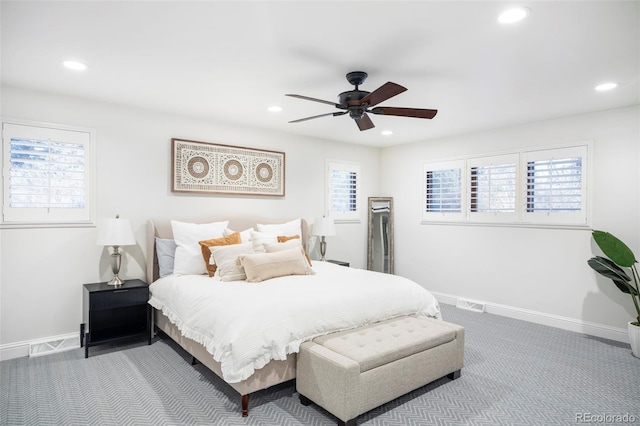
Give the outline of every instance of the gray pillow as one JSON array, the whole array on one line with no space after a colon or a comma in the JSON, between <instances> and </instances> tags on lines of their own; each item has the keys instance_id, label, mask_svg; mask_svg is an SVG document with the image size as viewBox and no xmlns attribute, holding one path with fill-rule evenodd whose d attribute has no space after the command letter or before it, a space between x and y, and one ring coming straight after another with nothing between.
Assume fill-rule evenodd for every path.
<instances>
[{"instance_id":1,"label":"gray pillow","mask_svg":"<svg viewBox=\"0 0 640 426\"><path fill-rule=\"evenodd\" d=\"M162 239L155 237L156 252L159 266L159 273L160 277L164 277L173 273L174 267L174 263L175 253L177 246L173 239Z\"/></svg>"}]
</instances>

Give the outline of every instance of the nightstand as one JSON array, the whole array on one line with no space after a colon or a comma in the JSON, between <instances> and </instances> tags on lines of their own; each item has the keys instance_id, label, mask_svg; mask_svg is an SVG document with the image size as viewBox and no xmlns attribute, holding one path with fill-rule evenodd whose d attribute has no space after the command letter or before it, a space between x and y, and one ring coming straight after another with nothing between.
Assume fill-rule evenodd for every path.
<instances>
[{"instance_id":1,"label":"nightstand","mask_svg":"<svg viewBox=\"0 0 640 426\"><path fill-rule=\"evenodd\" d=\"M337 260L332 260L328 259L327 262L333 263L339 265L349 267L350 265L350 263L348 262Z\"/></svg>"},{"instance_id":2,"label":"nightstand","mask_svg":"<svg viewBox=\"0 0 640 426\"><path fill-rule=\"evenodd\" d=\"M149 286L139 279L127 280L122 286L113 286L105 283L83 284L83 322L80 326L80 344L85 347L85 358L88 358L88 351L90 346L117 341L121 339L130 338L135 336L146 337L151 345L151 310L148 304L149 296Z\"/></svg>"}]
</instances>

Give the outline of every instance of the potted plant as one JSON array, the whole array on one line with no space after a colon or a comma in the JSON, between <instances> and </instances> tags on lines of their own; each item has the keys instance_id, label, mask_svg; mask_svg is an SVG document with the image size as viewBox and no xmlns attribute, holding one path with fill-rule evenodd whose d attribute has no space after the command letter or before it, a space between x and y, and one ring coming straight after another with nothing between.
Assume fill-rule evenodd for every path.
<instances>
[{"instance_id":1,"label":"potted plant","mask_svg":"<svg viewBox=\"0 0 640 426\"><path fill-rule=\"evenodd\" d=\"M608 258L600 256L596 256L588 260L589 266L605 277L611 279L619 290L630 295L634 304L636 311L636 319L629 322L628 326L629 338L633 355L640 358L640 294L639 287L640 277L635 265L637 261L632 251L620 240L608 232L593 230L592 235L597 245Z\"/></svg>"}]
</instances>

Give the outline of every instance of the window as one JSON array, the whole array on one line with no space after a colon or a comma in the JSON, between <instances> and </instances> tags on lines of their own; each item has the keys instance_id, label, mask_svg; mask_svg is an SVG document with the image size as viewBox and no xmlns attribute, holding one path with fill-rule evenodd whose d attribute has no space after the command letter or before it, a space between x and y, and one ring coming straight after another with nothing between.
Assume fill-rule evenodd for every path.
<instances>
[{"instance_id":1,"label":"window","mask_svg":"<svg viewBox=\"0 0 640 426\"><path fill-rule=\"evenodd\" d=\"M94 136L91 130L32 124L20 124L3 122L2 130L3 146L3 204L2 225L93 224L93 181L92 176L93 164L92 143Z\"/></svg>"},{"instance_id":2,"label":"window","mask_svg":"<svg viewBox=\"0 0 640 426\"><path fill-rule=\"evenodd\" d=\"M526 153L523 155L526 166L526 201L525 220L535 222L548 222L582 224L586 226L586 182L584 178L587 159L587 146L555 150L544 150Z\"/></svg>"},{"instance_id":3,"label":"window","mask_svg":"<svg viewBox=\"0 0 640 426\"><path fill-rule=\"evenodd\" d=\"M588 144L568 147L547 149L424 164L423 221L443 221L514 224L535 224L587 226L587 178Z\"/></svg>"},{"instance_id":4,"label":"window","mask_svg":"<svg viewBox=\"0 0 640 426\"><path fill-rule=\"evenodd\" d=\"M360 166L356 163L333 161L327 161L327 205L328 215L336 221L355 221L359 220L359 192Z\"/></svg>"},{"instance_id":5,"label":"window","mask_svg":"<svg viewBox=\"0 0 640 426\"><path fill-rule=\"evenodd\" d=\"M467 160L467 164L469 168L469 220L494 222L492 221L516 221L517 169L518 155L502 155Z\"/></svg>"},{"instance_id":6,"label":"window","mask_svg":"<svg viewBox=\"0 0 640 426\"><path fill-rule=\"evenodd\" d=\"M423 219L428 220L461 220L463 212L462 197L462 175L464 162L460 161L453 161L451 162L442 162L425 164L424 168L423 207Z\"/></svg>"}]
</instances>

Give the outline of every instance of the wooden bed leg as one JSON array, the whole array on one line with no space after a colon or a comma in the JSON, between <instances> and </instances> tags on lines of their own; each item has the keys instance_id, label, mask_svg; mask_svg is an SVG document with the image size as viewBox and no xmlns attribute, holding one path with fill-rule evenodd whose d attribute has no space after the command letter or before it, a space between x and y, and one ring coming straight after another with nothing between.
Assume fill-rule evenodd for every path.
<instances>
[{"instance_id":1,"label":"wooden bed leg","mask_svg":"<svg viewBox=\"0 0 640 426\"><path fill-rule=\"evenodd\" d=\"M243 395L242 395L241 399L242 409L242 417L248 417L248 411L249 399L249 395L247 394Z\"/></svg>"},{"instance_id":2,"label":"wooden bed leg","mask_svg":"<svg viewBox=\"0 0 640 426\"><path fill-rule=\"evenodd\" d=\"M193 356L192 355L191 364L192 366L197 364L198 362L198 360Z\"/></svg>"}]
</instances>

